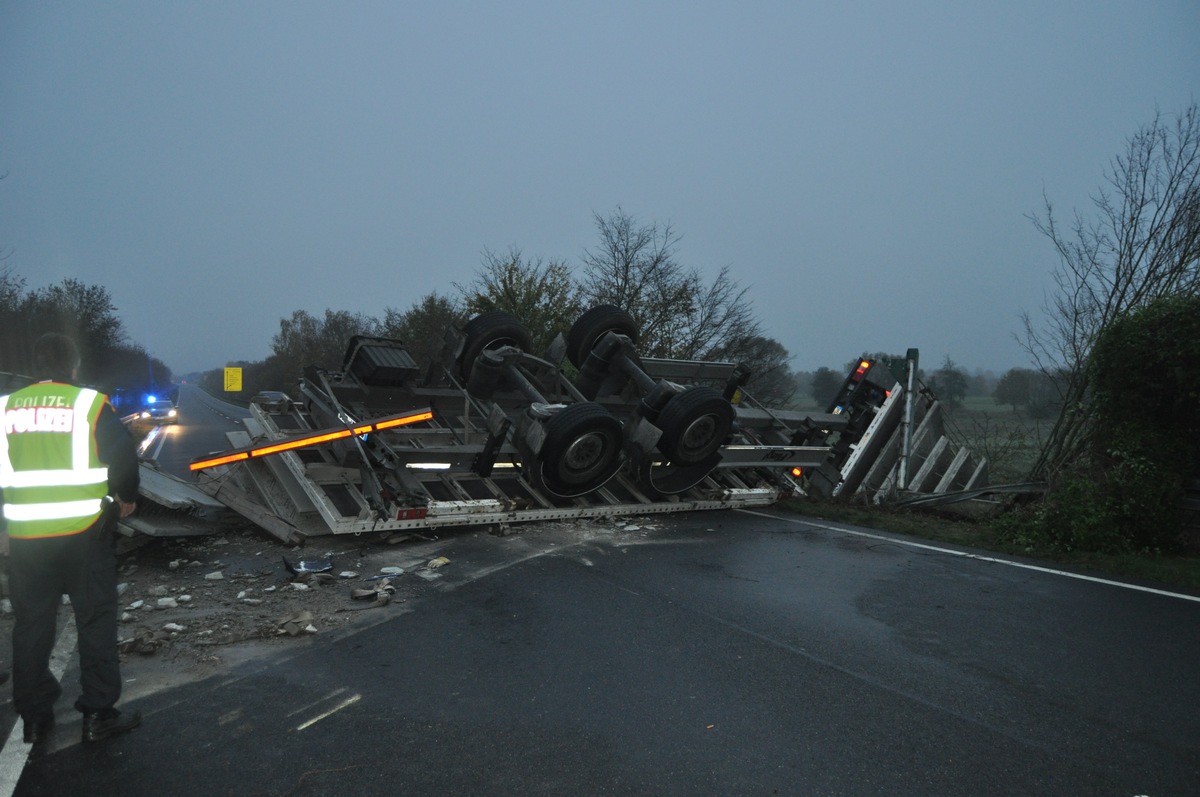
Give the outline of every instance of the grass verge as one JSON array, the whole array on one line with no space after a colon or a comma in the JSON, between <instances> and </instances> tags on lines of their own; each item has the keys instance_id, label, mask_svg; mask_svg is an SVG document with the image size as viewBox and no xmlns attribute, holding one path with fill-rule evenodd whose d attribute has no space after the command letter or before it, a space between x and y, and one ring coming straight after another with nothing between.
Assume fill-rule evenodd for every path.
<instances>
[{"instance_id":1,"label":"grass verge","mask_svg":"<svg viewBox=\"0 0 1200 797\"><path fill-rule=\"evenodd\" d=\"M842 502L801 499L788 499L779 503L777 507L802 515L1007 555L1033 558L1065 570L1081 571L1114 579L1136 580L1164 588L1200 591L1200 557L1139 554L1116 555L1092 553L1067 553L1022 549L1000 541L990 522L985 519L971 519L929 512L847 504Z\"/></svg>"}]
</instances>

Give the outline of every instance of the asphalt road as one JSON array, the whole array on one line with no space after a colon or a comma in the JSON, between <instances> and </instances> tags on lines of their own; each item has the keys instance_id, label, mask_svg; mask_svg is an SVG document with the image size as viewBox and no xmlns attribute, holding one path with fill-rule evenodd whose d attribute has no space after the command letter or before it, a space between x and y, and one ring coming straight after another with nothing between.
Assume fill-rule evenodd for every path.
<instances>
[{"instance_id":1,"label":"asphalt road","mask_svg":"<svg viewBox=\"0 0 1200 797\"><path fill-rule=\"evenodd\" d=\"M178 423L161 427L143 456L156 461L162 470L185 480L194 481L196 477L187 467L193 458L215 451L225 451L232 448L226 436L226 432L241 428L240 419L249 416L247 408L219 400L194 385L182 384L177 403L180 419Z\"/></svg>"},{"instance_id":2,"label":"asphalt road","mask_svg":"<svg viewBox=\"0 0 1200 797\"><path fill-rule=\"evenodd\" d=\"M453 565L436 587L369 628L337 638L317 636L289 655L246 662L232 674L138 698L146 726L127 736L89 747L69 743L24 767L16 795L302 795L335 794L487 795L1200 795L1200 602L935 550L919 542L802 519L729 512L666 517L657 531L593 536L575 545L540 547L534 528L503 539L475 531L444 540ZM77 724L57 731L74 739Z\"/></svg>"}]
</instances>

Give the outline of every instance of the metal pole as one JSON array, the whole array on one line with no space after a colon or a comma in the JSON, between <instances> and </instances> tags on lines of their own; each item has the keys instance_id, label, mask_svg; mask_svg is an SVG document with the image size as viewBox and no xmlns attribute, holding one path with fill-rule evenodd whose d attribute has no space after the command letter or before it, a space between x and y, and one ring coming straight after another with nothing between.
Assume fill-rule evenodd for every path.
<instances>
[{"instance_id":1,"label":"metal pole","mask_svg":"<svg viewBox=\"0 0 1200 797\"><path fill-rule=\"evenodd\" d=\"M906 359L905 409L902 424L903 429L902 442L902 449L900 457L897 487L898 491L907 491L909 484L909 478L908 474L912 439L912 428L914 409L914 390L919 357L919 349L911 348L907 350Z\"/></svg>"}]
</instances>

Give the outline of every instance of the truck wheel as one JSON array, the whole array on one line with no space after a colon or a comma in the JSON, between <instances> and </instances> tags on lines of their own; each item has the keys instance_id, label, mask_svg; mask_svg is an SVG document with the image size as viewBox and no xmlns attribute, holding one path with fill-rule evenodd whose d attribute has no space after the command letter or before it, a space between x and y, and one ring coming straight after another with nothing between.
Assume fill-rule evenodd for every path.
<instances>
[{"instance_id":1,"label":"truck wheel","mask_svg":"<svg viewBox=\"0 0 1200 797\"><path fill-rule=\"evenodd\" d=\"M700 484L712 471L721 460L720 454L715 454L710 458L701 462L678 466L670 463L657 464L649 460L642 462L636 472L638 484L644 493L653 500L660 500L666 497L683 493Z\"/></svg>"},{"instance_id":2,"label":"truck wheel","mask_svg":"<svg viewBox=\"0 0 1200 797\"><path fill-rule=\"evenodd\" d=\"M600 405L589 401L567 406L551 417L545 424L545 438L537 461L544 486L556 495L562 497L575 497L597 489L614 476L621 464L622 440L622 427L617 418Z\"/></svg>"},{"instance_id":3,"label":"truck wheel","mask_svg":"<svg viewBox=\"0 0 1200 797\"><path fill-rule=\"evenodd\" d=\"M639 338L639 329L633 318L624 310L613 305L600 305L585 312L572 326L568 332L566 340L566 354L571 363L578 368L584 363L598 340L610 331L629 337L635 344Z\"/></svg>"},{"instance_id":4,"label":"truck wheel","mask_svg":"<svg viewBox=\"0 0 1200 797\"><path fill-rule=\"evenodd\" d=\"M658 445L659 450L674 464L692 464L704 461L716 453L729 435L735 415L735 409L716 390L705 386L696 386L679 393L670 399L660 413L656 424L662 432Z\"/></svg>"},{"instance_id":5,"label":"truck wheel","mask_svg":"<svg viewBox=\"0 0 1200 797\"><path fill-rule=\"evenodd\" d=\"M458 362L459 374L464 382L468 381L476 360L483 351L510 345L528 353L532 348L532 338L522 323L512 315L502 311L491 311L476 316L469 320L463 330L466 337Z\"/></svg>"}]
</instances>

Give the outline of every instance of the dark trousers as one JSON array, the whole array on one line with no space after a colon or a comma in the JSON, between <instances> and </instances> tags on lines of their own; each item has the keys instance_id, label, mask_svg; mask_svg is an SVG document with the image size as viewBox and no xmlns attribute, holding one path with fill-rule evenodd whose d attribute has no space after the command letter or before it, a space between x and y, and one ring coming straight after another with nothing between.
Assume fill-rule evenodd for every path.
<instances>
[{"instance_id":1,"label":"dark trousers","mask_svg":"<svg viewBox=\"0 0 1200 797\"><path fill-rule=\"evenodd\" d=\"M9 586L15 621L13 633L13 705L22 718L36 718L50 714L63 689L48 667L57 634L57 617L64 593L70 597L77 628L82 694L74 705L81 712L94 712L113 707L121 695L121 682L117 644L118 599L117 590L117 559L112 529L114 513L109 509L91 528L79 534L45 539L10 539Z\"/></svg>"}]
</instances>

